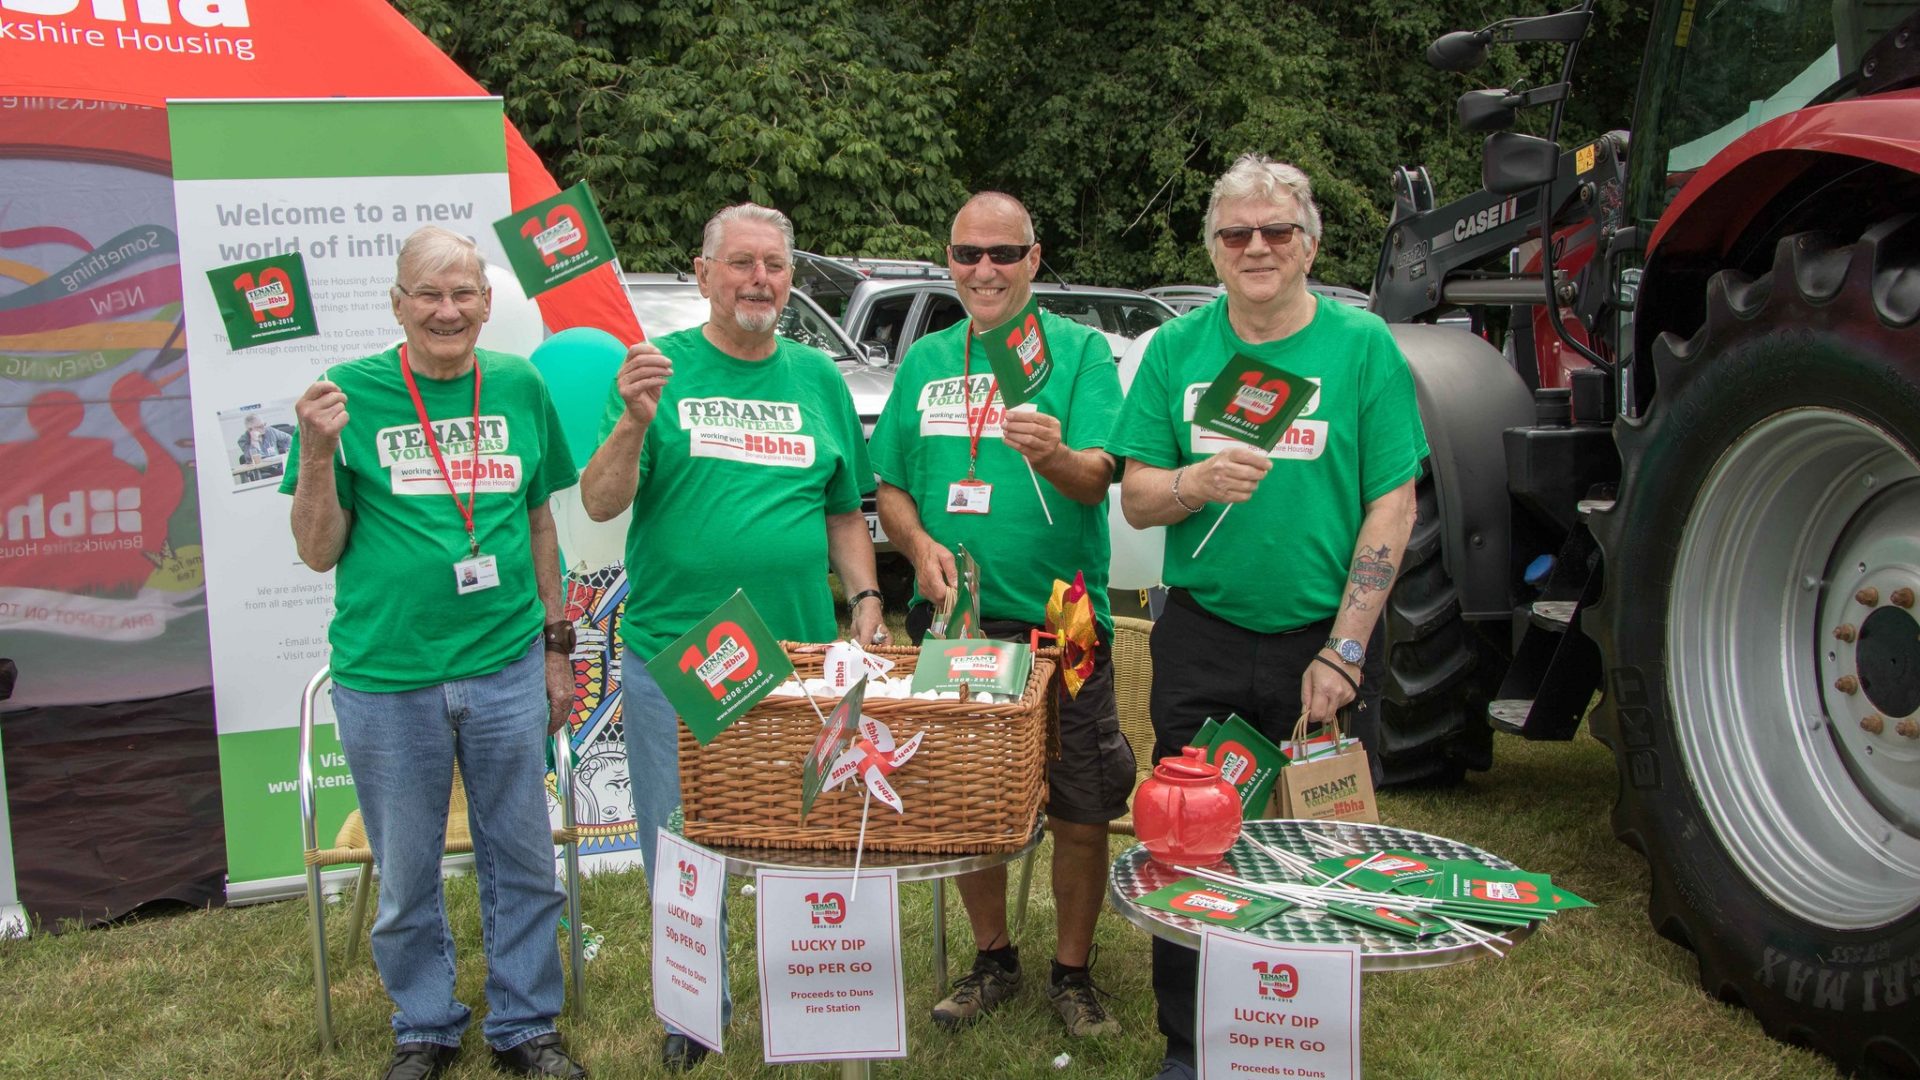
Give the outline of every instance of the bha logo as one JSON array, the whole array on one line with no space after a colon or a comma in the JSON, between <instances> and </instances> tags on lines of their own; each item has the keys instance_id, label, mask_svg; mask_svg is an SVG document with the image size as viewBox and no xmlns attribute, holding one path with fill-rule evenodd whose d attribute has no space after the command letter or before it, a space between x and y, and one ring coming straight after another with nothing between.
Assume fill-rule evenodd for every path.
<instances>
[{"instance_id":1,"label":"bha logo","mask_svg":"<svg viewBox=\"0 0 1920 1080\"><path fill-rule=\"evenodd\" d=\"M1044 351L1036 316L1030 314L1008 337L1006 343L1009 348L1013 350L1020 361L1025 375L1031 378L1045 362Z\"/></svg>"},{"instance_id":2,"label":"bha logo","mask_svg":"<svg viewBox=\"0 0 1920 1080\"><path fill-rule=\"evenodd\" d=\"M109 22L127 22L131 17L144 25L172 25L176 11L182 21L194 27L246 27L250 25L246 0L88 0L85 4L94 19ZM82 8L83 0L0 0L0 10L19 14L56 17L74 14Z\"/></svg>"},{"instance_id":3,"label":"bha logo","mask_svg":"<svg viewBox=\"0 0 1920 1080\"><path fill-rule=\"evenodd\" d=\"M809 906L810 919L813 926L839 926L845 921L847 912L845 897L837 892L824 893L808 893L804 898Z\"/></svg>"},{"instance_id":4,"label":"bha logo","mask_svg":"<svg viewBox=\"0 0 1920 1080\"><path fill-rule=\"evenodd\" d=\"M142 533L141 491L138 487L113 489L72 490L63 498L49 506L46 494L36 493L4 512L5 540L12 542L53 538L64 539Z\"/></svg>"},{"instance_id":5,"label":"bha logo","mask_svg":"<svg viewBox=\"0 0 1920 1080\"><path fill-rule=\"evenodd\" d=\"M1253 766L1253 756L1246 748L1236 741L1229 741L1217 751L1216 758L1222 776L1229 784L1238 785L1247 777Z\"/></svg>"},{"instance_id":6,"label":"bha logo","mask_svg":"<svg viewBox=\"0 0 1920 1080\"><path fill-rule=\"evenodd\" d=\"M1259 961L1250 965L1256 975L1258 994L1263 998L1271 997L1291 1000L1300 990L1298 972L1291 964L1271 964L1266 961Z\"/></svg>"},{"instance_id":7,"label":"bha logo","mask_svg":"<svg viewBox=\"0 0 1920 1080\"><path fill-rule=\"evenodd\" d=\"M697 890L697 868L690 862L682 860L677 863L678 873L678 891L684 896L690 898L694 897Z\"/></svg>"}]
</instances>

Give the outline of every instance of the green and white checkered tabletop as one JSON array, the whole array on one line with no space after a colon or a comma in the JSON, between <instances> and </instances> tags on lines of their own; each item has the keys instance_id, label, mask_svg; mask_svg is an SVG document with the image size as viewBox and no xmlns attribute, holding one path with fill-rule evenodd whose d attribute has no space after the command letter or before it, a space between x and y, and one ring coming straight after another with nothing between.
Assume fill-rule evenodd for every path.
<instances>
[{"instance_id":1,"label":"green and white checkered tabletop","mask_svg":"<svg viewBox=\"0 0 1920 1080\"><path fill-rule=\"evenodd\" d=\"M1316 862L1321 857L1307 841L1311 834L1367 851L1392 848L1435 859L1469 859L1496 869L1519 869L1513 863L1469 844L1416 831L1388 826L1332 821L1266 820L1244 822L1242 837L1219 864L1211 867L1255 883L1302 883L1244 840L1245 836ZM1457 930L1414 940L1298 906L1243 932L1274 944L1359 944L1364 972L1438 967L1495 955ZM1143 845L1136 844L1116 858L1110 873L1110 898L1122 916L1154 935L1192 948L1198 945L1202 921L1134 904L1135 899L1190 875L1153 861ZM1516 943L1533 932L1531 927L1505 929L1486 927Z\"/></svg>"}]
</instances>

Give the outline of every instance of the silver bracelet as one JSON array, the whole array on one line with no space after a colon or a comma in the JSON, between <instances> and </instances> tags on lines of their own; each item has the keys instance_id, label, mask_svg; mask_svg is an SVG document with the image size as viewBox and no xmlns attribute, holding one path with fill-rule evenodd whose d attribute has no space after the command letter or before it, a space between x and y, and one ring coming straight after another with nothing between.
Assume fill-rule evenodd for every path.
<instances>
[{"instance_id":1,"label":"silver bracelet","mask_svg":"<svg viewBox=\"0 0 1920 1080\"><path fill-rule=\"evenodd\" d=\"M1180 491L1181 478L1187 468L1183 466L1174 473L1170 492L1173 499L1179 506L1189 514L1198 513L1203 507L1205 502L1200 506L1190 506L1181 498Z\"/></svg>"}]
</instances>

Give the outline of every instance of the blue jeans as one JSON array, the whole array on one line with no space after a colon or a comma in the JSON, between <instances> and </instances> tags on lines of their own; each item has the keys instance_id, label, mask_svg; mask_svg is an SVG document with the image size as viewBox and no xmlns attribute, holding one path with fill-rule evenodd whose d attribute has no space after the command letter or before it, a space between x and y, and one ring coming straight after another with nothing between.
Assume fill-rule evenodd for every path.
<instances>
[{"instance_id":1,"label":"blue jeans","mask_svg":"<svg viewBox=\"0 0 1920 1080\"><path fill-rule=\"evenodd\" d=\"M648 672L642 660L621 643L620 656L623 731L627 747L628 773L637 829L650 896L653 890L657 833L681 802L678 766L678 714ZM719 942L722 960L722 1002L723 1024L730 1023L733 1006L730 987L725 977L725 957L729 939L728 920L724 889L719 922ZM670 1024L665 1026L670 1034L684 1034Z\"/></svg>"},{"instance_id":2,"label":"blue jeans","mask_svg":"<svg viewBox=\"0 0 1920 1080\"><path fill-rule=\"evenodd\" d=\"M557 885L545 787L544 742L549 716L542 645L538 641L500 672L406 692L364 693L336 685L332 693L338 727L381 879L371 950L396 1010L391 1021L397 1041L459 1045L471 1011L454 997L455 959L442 890L442 868L453 764L457 760L465 781L487 960L485 1038L491 1046L503 1050L552 1031L565 994L556 934L564 899Z\"/></svg>"}]
</instances>

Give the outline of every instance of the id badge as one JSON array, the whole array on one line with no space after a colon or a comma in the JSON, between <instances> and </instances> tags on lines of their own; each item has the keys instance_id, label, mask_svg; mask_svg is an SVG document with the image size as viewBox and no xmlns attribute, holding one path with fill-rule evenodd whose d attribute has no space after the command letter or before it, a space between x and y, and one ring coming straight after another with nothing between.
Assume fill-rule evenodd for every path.
<instances>
[{"instance_id":1,"label":"id badge","mask_svg":"<svg viewBox=\"0 0 1920 1080\"><path fill-rule=\"evenodd\" d=\"M496 587L500 584L496 556L480 555L453 564L457 593L463 595Z\"/></svg>"},{"instance_id":2,"label":"id badge","mask_svg":"<svg viewBox=\"0 0 1920 1080\"><path fill-rule=\"evenodd\" d=\"M956 482L950 485L948 508L949 513L985 515L989 513L992 485L984 481L975 479Z\"/></svg>"}]
</instances>

